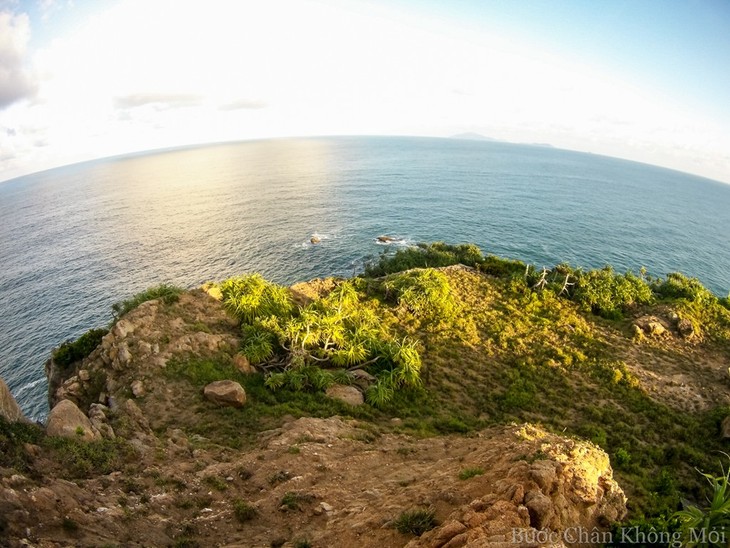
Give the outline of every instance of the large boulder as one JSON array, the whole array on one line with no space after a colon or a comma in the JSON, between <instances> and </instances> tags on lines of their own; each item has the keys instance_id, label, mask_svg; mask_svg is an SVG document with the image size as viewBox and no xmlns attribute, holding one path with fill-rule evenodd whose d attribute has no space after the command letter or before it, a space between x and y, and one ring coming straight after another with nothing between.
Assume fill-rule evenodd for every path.
<instances>
[{"instance_id":1,"label":"large boulder","mask_svg":"<svg viewBox=\"0 0 730 548\"><path fill-rule=\"evenodd\" d=\"M230 380L223 380L219 381L215 381L204 387L204 395L208 400L223 406L242 407L246 402L246 393L242 386L237 382Z\"/></svg>"},{"instance_id":2,"label":"large boulder","mask_svg":"<svg viewBox=\"0 0 730 548\"><path fill-rule=\"evenodd\" d=\"M46 428L47 435L87 440L86 441L98 439L101 437L99 432L93 426L89 418L78 408L76 404L69 400L61 400L50 412Z\"/></svg>"},{"instance_id":3,"label":"large boulder","mask_svg":"<svg viewBox=\"0 0 730 548\"><path fill-rule=\"evenodd\" d=\"M4 380L0 379L0 416L10 422L27 421L23 414L21 409L12 395Z\"/></svg>"}]
</instances>

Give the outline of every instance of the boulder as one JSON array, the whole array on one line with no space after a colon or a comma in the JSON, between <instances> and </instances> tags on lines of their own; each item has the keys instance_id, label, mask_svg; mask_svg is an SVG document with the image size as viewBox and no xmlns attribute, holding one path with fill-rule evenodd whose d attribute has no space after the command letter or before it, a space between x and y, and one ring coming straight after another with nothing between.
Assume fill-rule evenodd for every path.
<instances>
[{"instance_id":1,"label":"boulder","mask_svg":"<svg viewBox=\"0 0 730 548\"><path fill-rule=\"evenodd\" d=\"M636 319L633 325L642 330L644 334L651 336L661 336L667 331L668 325L665 320L663 320L655 316L646 315Z\"/></svg>"},{"instance_id":2,"label":"boulder","mask_svg":"<svg viewBox=\"0 0 730 548\"><path fill-rule=\"evenodd\" d=\"M336 384L329 387L326 392L326 395L331 398L339 400L351 406L358 406L364 403L363 393L359 389L354 386Z\"/></svg>"},{"instance_id":3,"label":"boulder","mask_svg":"<svg viewBox=\"0 0 730 548\"><path fill-rule=\"evenodd\" d=\"M88 441L101 438L99 432L95 429L87 416L83 414L76 404L69 400L60 400L53 408L50 412L47 423L46 430L47 435L87 440Z\"/></svg>"},{"instance_id":4,"label":"boulder","mask_svg":"<svg viewBox=\"0 0 730 548\"><path fill-rule=\"evenodd\" d=\"M377 237L377 240L382 243L390 243L396 241L397 239L393 237L386 235L382 235Z\"/></svg>"},{"instance_id":5,"label":"boulder","mask_svg":"<svg viewBox=\"0 0 730 548\"><path fill-rule=\"evenodd\" d=\"M313 235L310 239L310 243L313 244L317 244L321 242L321 238L320 238L317 236Z\"/></svg>"},{"instance_id":6,"label":"boulder","mask_svg":"<svg viewBox=\"0 0 730 548\"><path fill-rule=\"evenodd\" d=\"M204 396L210 401L222 406L242 407L246 402L246 393L242 386L237 382L230 380L222 380L209 383L204 389Z\"/></svg>"},{"instance_id":7,"label":"boulder","mask_svg":"<svg viewBox=\"0 0 730 548\"><path fill-rule=\"evenodd\" d=\"M256 372L255 368L252 366L246 356L241 353L237 353L233 358L233 364L240 373L247 374L252 374Z\"/></svg>"},{"instance_id":8,"label":"boulder","mask_svg":"<svg viewBox=\"0 0 730 548\"><path fill-rule=\"evenodd\" d=\"M686 319L680 319L677 324L677 329L681 336L687 339L691 339L695 334L694 328L691 321L685 318Z\"/></svg>"},{"instance_id":9,"label":"boulder","mask_svg":"<svg viewBox=\"0 0 730 548\"><path fill-rule=\"evenodd\" d=\"M0 416L10 422L27 421L22 412L22 411L4 381L0 378Z\"/></svg>"},{"instance_id":10,"label":"boulder","mask_svg":"<svg viewBox=\"0 0 730 548\"><path fill-rule=\"evenodd\" d=\"M131 383L130 389L132 393L135 398L139 398L145 395L145 390L144 385L141 380L137 379Z\"/></svg>"}]
</instances>

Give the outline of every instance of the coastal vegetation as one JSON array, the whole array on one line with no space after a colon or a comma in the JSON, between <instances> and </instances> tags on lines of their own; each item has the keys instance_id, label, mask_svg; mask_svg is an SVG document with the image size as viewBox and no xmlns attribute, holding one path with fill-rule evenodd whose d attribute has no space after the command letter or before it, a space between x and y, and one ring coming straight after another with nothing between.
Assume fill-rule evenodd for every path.
<instances>
[{"instance_id":1,"label":"coastal vegetation","mask_svg":"<svg viewBox=\"0 0 730 548\"><path fill-rule=\"evenodd\" d=\"M730 303L712 293L697 280L676 272L656 279L644 271L620 273L609 267L589 271L563 264L539 270L522 262L484 254L475 246L434 243L384 254L355 278L318 280L288 289L256 274L239 276L205 287L235 320L241 346L206 355L180 354L168 359L161 375L168 383L187 386L198 399L194 420L174 425L211 444L237 450L253 447L259 433L280 426L285 417L350 417L359 423L354 439L370 444L388 431L423 437L455 434L469 437L485 427L529 422L554 433L588 440L608 453L616 477L628 496L629 518L621 525L672 532L707 518L718 524L727 519L727 472L719 466L718 455L727 448L719 427L730 411L724 403L673 401L674 392L657 390L643 369L647 364L680 365L684 376L704 375L701 361L727 355L730 348ZM128 447L122 442L43 441L37 430L0 423L1 465L24 469L22 443L40 443L69 463L69 478L122 468ZM204 386L223 379L236 381L246 390L247 404L240 408L210 406L200 395ZM53 355L58 364L67 368L89 356L107 331L94 329L75 342L64 343ZM147 300L157 299L172 311L183 291L163 284L114 306L117 319ZM418 535L436 525L431 510L404 512L392 526ZM365 405L353 406L326 395L336 385L355 387L364 393ZM243 499L237 499L233 514L240 523L255 520L258 512ZM477 481L485 469L471 465L454 474L466 485ZM279 503L292 510L307 502L288 490ZM192 327L197 334L211 334L205 321L191 316ZM257 373L244 372L234 364L241 355ZM523 456L530 463L545 457L538 452ZM711 485L710 506L705 505L706 479ZM292 456L300 455L298 442L287 447ZM172 422L157 429L160 435Z\"/></svg>"}]
</instances>

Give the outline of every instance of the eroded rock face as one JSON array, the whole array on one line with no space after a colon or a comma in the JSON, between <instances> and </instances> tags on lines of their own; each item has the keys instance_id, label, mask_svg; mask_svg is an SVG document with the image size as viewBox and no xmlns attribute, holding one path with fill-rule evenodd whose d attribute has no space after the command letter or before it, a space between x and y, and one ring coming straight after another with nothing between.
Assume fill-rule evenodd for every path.
<instances>
[{"instance_id":1,"label":"eroded rock face","mask_svg":"<svg viewBox=\"0 0 730 548\"><path fill-rule=\"evenodd\" d=\"M462 546L485 546L510 543L516 538L526 539L538 537L538 532L548 530L555 532L558 539L576 530L605 530L611 523L620 519L626 514L626 496L613 478L608 456L599 448L589 443L570 440L561 440L548 436L531 427L525 427L517 435L542 436L545 441L537 454L541 458L532 462L521 460L507 465L495 483L493 492L474 500L452 513L444 524L407 544L409 548L434 548ZM499 472L494 469L490 472L498 477Z\"/></svg>"},{"instance_id":2,"label":"eroded rock face","mask_svg":"<svg viewBox=\"0 0 730 548\"><path fill-rule=\"evenodd\" d=\"M0 417L4 418L9 422L27 421L20 408L11 393L5 382L0 378Z\"/></svg>"},{"instance_id":3,"label":"eroded rock face","mask_svg":"<svg viewBox=\"0 0 730 548\"><path fill-rule=\"evenodd\" d=\"M206 399L222 406L241 407L246 404L246 393L242 386L237 382L230 380L213 381L205 387L203 392Z\"/></svg>"},{"instance_id":4,"label":"eroded rock face","mask_svg":"<svg viewBox=\"0 0 730 548\"><path fill-rule=\"evenodd\" d=\"M99 431L92 424L88 417L70 400L61 400L50 412L47 423L46 431L49 436L56 436L87 440L87 441L101 438Z\"/></svg>"}]
</instances>

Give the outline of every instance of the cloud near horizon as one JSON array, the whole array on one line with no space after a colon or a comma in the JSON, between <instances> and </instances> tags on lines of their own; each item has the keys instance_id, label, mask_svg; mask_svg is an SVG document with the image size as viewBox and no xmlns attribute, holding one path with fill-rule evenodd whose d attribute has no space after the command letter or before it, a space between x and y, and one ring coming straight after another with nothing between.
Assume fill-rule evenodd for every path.
<instances>
[{"instance_id":1,"label":"cloud near horizon","mask_svg":"<svg viewBox=\"0 0 730 548\"><path fill-rule=\"evenodd\" d=\"M153 105L159 109L171 109L198 106L202 103L203 97L197 94L177 93L136 93L114 98L114 106L119 109L130 109L149 105Z\"/></svg>"},{"instance_id":2,"label":"cloud near horizon","mask_svg":"<svg viewBox=\"0 0 730 548\"><path fill-rule=\"evenodd\" d=\"M269 105L265 102L260 100L244 99L239 99L227 103L221 104L217 109L225 111L229 110L260 109L265 108Z\"/></svg>"},{"instance_id":3,"label":"cloud near horizon","mask_svg":"<svg viewBox=\"0 0 730 548\"><path fill-rule=\"evenodd\" d=\"M38 86L35 76L28 67L27 52L27 47L30 36L30 26L28 16L24 14L15 15L8 12L0 12L0 111L23 99L32 99L37 92Z\"/></svg>"}]
</instances>

